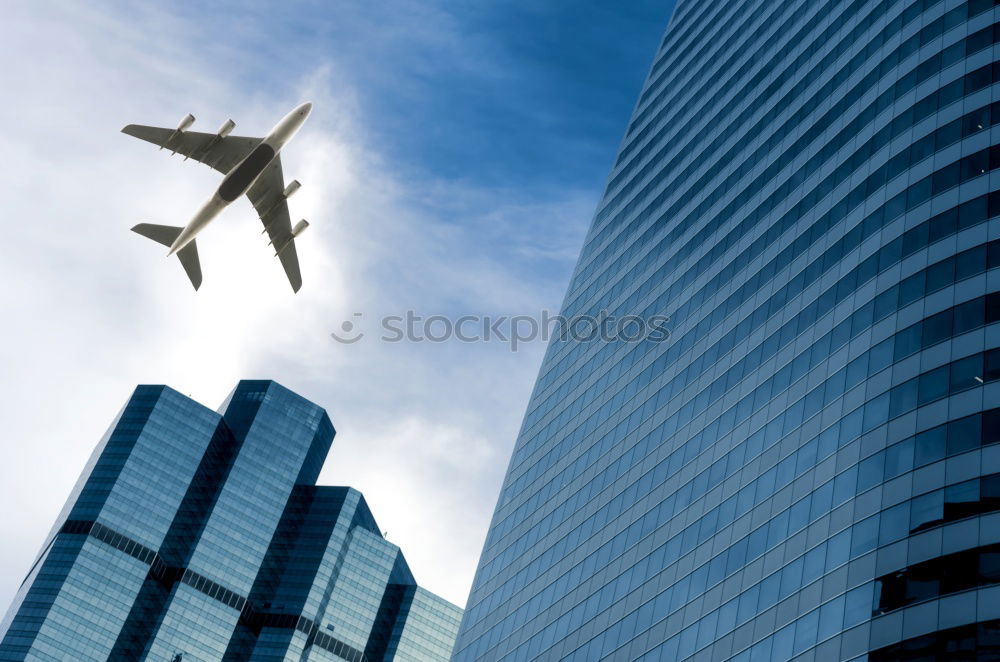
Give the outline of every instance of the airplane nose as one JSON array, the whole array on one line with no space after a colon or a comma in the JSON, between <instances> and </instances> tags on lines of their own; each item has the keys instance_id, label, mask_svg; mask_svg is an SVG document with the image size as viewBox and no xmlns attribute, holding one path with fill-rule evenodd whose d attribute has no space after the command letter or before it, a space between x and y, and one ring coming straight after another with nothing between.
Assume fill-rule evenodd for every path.
<instances>
[{"instance_id":1,"label":"airplane nose","mask_svg":"<svg viewBox=\"0 0 1000 662\"><path fill-rule=\"evenodd\" d=\"M307 115L311 112L312 108L312 103L310 102L306 102L308 103L305 103L300 107L302 112Z\"/></svg>"}]
</instances>

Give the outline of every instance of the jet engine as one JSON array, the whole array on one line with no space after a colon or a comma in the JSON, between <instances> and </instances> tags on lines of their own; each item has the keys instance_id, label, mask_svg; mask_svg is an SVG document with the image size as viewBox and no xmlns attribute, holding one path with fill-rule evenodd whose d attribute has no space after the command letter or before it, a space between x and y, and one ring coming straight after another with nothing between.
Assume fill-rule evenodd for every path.
<instances>
[{"instance_id":1,"label":"jet engine","mask_svg":"<svg viewBox=\"0 0 1000 662\"><path fill-rule=\"evenodd\" d=\"M195 117L188 113L180 122L175 130L170 135L165 142L161 145L160 149L166 147L171 148L171 155L175 154L176 150L172 148L173 142L188 128L194 123Z\"/></svg>"},{"instance_id":2,"label":"jet engine","mask_svg":"<svg viewBox=\"0 0 1000 662\"><path fill-rule=\"evenodd\" d=\"M179 133L184 131L192 125L195 121L195 117L191 114L187 114L181 121L178 125L175 131Z\"/></svg>"},{"instance_id":3,"label":"jet engine","mask_svg":"<svg viewBox=\"0 0 1000 662\"><path fill-rule=\"evenodd\" d=\"M270 217L272 212L278 208L301 188L301 183L297 180L291 180L286 186L277 200L269 207L265 213L261 214L261 218L265 223L262 234L269 230L271 222L264 221ZM307 226L309 224L302 221ZM306 229L303 226L302 230Z\"/></svg>"},{"instance_id":4,"label":"jet engine","mask_svg":"<svg viewBox=\"0 0 1000 662\"><path fill-rule=\"evenodd\" d=\"M224 138L231 133L231 132L235 127L235 123L232 119L228 119L218 130L217 135L220 138Z\"/></svg>"},{"instance_id":5,"label":"jet engine","mask_svg":"<svg viewBox=\"0 0 1000 662\"><path fill-rule=\"evenodd\" d=\"M287 247L292 244L294 239L300 235L308 228L309 224L306 220L302 219L296 224L292 230L291 235L281 246L276 249L275 256L279 256Z\"/></svg>"}]
</instances>

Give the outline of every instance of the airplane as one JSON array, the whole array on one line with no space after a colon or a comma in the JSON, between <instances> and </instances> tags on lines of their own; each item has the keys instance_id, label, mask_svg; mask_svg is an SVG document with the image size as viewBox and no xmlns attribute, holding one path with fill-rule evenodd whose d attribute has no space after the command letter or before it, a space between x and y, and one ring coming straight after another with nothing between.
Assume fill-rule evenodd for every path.
<instances>
[{"instance_id":1,"label":"airplane","mask_svg":"<svg viewBox=\"0 0 1000 662\"><path fill-rule=\"evenodd\" d=\"M122 132L183 155L207 165L225 175L216 192L200 209L186 226L180 227L142 223L133 227L132 231L168 247L168 257L175 253L196 291L201 286L202 276L195 237L225 208L245 193L259 215L267 233L294 292L300 289L302 282L294 241L309 225L304 219L292 227L286 202L302 185L296 180L284 185L279 153L304 123L312 109L312 103L303 103L295 108L276 124L265 138L230 136L235 123L229 118L215 134L187 131L196 119L190 114L186 115L175 129L129 124Z\"/></svg>"}]
</instances>

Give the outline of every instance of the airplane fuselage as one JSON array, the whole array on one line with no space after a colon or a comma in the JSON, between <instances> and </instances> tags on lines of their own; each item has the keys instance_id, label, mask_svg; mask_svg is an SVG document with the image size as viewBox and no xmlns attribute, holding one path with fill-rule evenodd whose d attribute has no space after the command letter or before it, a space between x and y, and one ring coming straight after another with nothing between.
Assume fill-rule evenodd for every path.
<instances>
[{"instance_id":1,"label":"airplane fuselage","mask_svg":"<svg viewBox=\"0 0 1000 662\"><path fill-rule=\"evenodd\" d=\"M192 219L182 230L170 247L168 255L172 255L186 246L213 220L230 204L242 196L254 183L304 123L311 110L312 103L304 103L294 109L278 122L268 135L238 164L227 173L216 192L199 210Z\"/></svg>"}]
</instances>

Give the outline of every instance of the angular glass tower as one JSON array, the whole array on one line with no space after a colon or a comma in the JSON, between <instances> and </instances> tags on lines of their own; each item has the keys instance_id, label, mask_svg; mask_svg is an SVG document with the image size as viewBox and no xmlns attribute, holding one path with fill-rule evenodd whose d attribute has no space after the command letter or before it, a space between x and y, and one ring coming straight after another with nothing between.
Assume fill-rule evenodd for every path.
<instances>
[{"instance_id":1,"label":"angular glass tower","mask_svg":"<svg viewBox=\"0 0 1000 662\"><path fill-rule=\"evenodd\" d=\"M1000 630L1000 324L1000 155L1000 11L993 0L680 0L638 101L563 304L563 315L670 315L672 336L664 342L553 341L548 348L501 491L455 649L455 660L813 660L999 659Z\"/></svg>"},{"instance_id":2,"label":"angular glass tower","mask_svg":"<svg viewBox=\"0 0 1000 662\"><path fill-rule=\"evenodd\" d=\"M314 485L335 433L326 411L271 381L241 381L218 414L164 386L139 386L95 451L0 627L0 660L317 661L448 660L462 610L417 587L399 548L384 539L361 494L351 488Z\"/></svg>"}]
</instances>

